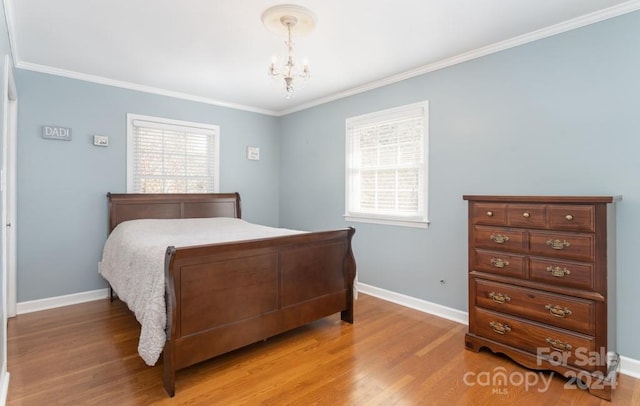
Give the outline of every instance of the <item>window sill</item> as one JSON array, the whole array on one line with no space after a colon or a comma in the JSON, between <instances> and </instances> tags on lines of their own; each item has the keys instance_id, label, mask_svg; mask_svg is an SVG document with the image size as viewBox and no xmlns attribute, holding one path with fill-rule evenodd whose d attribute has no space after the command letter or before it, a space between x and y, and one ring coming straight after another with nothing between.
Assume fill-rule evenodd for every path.
<instances>
[{"instance_id":1,"label":"window sill","mask_svg":"<svg viewBox=\"0 0 640 406\"><path fill-rule=\"evenodd\" d=\"M346 221L351 222L358 222L376 224L398 226L403 227L420 228L427 229L429 225L429 221L419 221L399 220L391 219L373 218L353 216L345 215L344 217Z\"/></svg>"}]
</instances>

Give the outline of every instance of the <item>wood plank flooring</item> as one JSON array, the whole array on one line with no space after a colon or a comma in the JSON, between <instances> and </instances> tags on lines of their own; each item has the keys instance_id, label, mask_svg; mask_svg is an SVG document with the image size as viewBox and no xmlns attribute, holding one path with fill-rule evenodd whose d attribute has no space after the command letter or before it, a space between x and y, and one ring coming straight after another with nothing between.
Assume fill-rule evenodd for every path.
<instances>
[{"instance_id":1,"label":"wood plank flooring","mask_svg":"<svg viewBox=\"0 0 640 406\"><path fill-rule=\"evenodd\" d=\"M170 399L163 390L161 362L153 367L147 367L137 354L139 327L134 317L122 302L99 301L22 315L8 321L8 369L11 377L7 405L183 405L491 405L495 404L542 405L640 405L640 381L621 374L612 402L604 401L581 389L571 387L564 378L527 370L505 358L485 351L476 354L463 349L466 326L362 294L356 303L355 325L343 324L336 315L178 372L176 379L176 396ZM502 372L508 377L506 384L491 385L491 380Z\"/></svg>"}]
</instances>

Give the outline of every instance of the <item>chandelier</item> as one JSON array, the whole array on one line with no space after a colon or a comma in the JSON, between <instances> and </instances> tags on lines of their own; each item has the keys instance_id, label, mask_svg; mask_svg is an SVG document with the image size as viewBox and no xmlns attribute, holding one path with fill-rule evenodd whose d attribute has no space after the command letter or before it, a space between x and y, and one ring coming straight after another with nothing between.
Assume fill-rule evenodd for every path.
<instances>
[{"instance_id":1,"label":"chandelier","mask_svg":"<svg viewBox=\"0 0 640 406\"><path fill-rule=\"evenodd\" d=\"M276 58L273 58L268 70L268 75L277 80L282 80L284 84L285 97L288 99L292 97L298 83L307 80L310 76L309 66L305 62L300 70L293 56L294 44L292 40L292 31L299 35L305 35L312 31L315 26L316 20L315 15L309 10L303 7L295 5L278 5L265 10L262 16L263 24L272 32L279 35L286 35L285 47L286 53L284 64L278 67Z\"/></svg>"}]
</instances>

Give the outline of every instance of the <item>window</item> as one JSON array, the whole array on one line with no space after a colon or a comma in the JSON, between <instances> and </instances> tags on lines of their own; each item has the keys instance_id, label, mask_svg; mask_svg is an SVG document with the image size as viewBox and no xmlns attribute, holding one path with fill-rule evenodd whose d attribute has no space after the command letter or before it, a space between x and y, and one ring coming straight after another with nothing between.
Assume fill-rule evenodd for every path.
<instances>
[{"instance_id":1,"label":"window","mask_svg":"<svg viewBox=\"0 0 640 406\"><path fill-rule=\"evenodd\" d=\"M346 119L346 220L427 228L428 223L427 208L428 109L428 101L422 102Z\"/></svg>"},{"instance_id":2,"label":"window","mask_svg":"<svg viewBox=\"0 0 640 406\"><path fill-rule=\"evenodd\" d=\"M155 117L127 114L127 191L131 193L203 193L219 191L219 126L173 120Z\"/></svg>"}]
</instances>

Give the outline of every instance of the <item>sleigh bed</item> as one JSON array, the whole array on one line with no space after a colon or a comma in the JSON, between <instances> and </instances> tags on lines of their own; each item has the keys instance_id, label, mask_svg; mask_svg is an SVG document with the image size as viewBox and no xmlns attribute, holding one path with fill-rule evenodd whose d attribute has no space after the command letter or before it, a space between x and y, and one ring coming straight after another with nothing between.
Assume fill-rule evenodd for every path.
<instances>
[{"instance_id":1,"label":"sleigh bed","mask_svg":"<svg viewBox=\"0 0 640 406\"><path fill-rule=\"evenodd\" d=\"M169 245L161 247L160 282L151 282L150 287L160 283L162 308L167 313L162 315L161 346L164 386L169 396L174 396L176 371L216 356L276 335L338 312L344 322L353 323L355 264L350 242L356 230L350 228L321 232L300 232L292 230L274 229L266 231L282 230L286 235L182 246ZM133 227L147 222L163 228L166 222L182 222L190 230L191 222L206 221L237 222L246 227L254 227L241 219L240 196L236 193L223 194L108 194L110 235L101 264L101 272L120 297L117 286L123 289L133 283L128 274L120 283L109 275L106 259L107 246L116 233L129 235L130 231L122 232L123 227ZM142 324L141 336L145 329L143 321L149 314L141 315L134 310L131 303L123 298ZM128 242L110 248L117 255L128 247ZM156 240L156 234L147 240ZM178 221L168 219L188 219Z\"/></svg>"}]
</instances>

